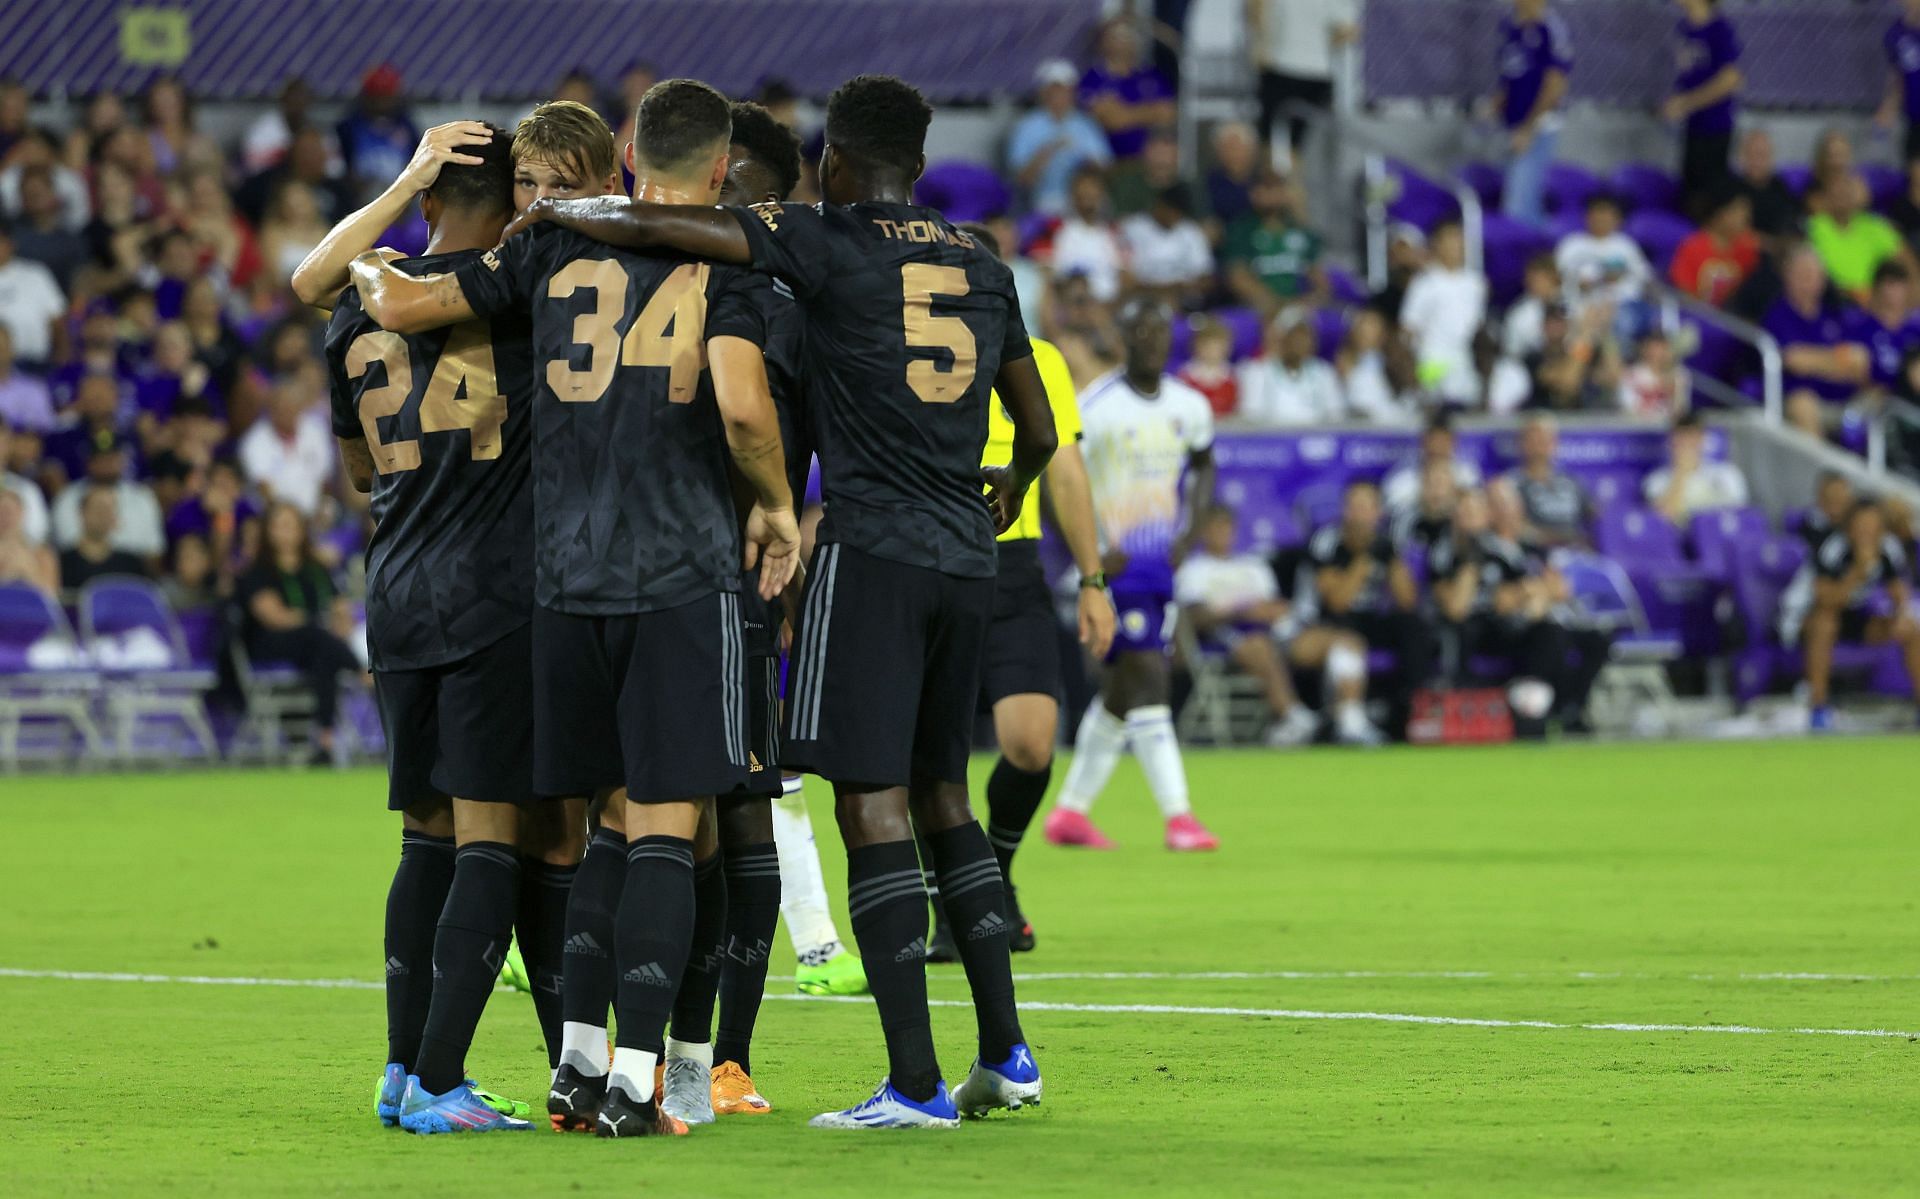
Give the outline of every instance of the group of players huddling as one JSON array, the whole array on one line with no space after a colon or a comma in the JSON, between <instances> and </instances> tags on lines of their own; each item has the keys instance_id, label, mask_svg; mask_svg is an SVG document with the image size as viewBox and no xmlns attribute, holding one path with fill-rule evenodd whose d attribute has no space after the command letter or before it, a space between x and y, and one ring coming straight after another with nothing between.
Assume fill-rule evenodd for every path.
<instances>
[{"instance_id":1,"label":"group of players huddling","mask_svg":"<svg viewBox=\"0 0 1920 1199\"><path fill-rule=\"evenodd\" d=\"M848 858L849 915L888 1046L888 1076L865 1102L813 1118L821 1128L955 1127L960 1117L1039 1102L1043 1086L1017 1012L1009 952L1033 945L1007 873L1050 780L1060 660L1025 495L1041 473L1080 576L1078 634L1090 653L1105 655L1116 633L1070 382L1057 349L1031 340L991 235L911 203L932 110L901 80L863 74L829 98L818 206L784 203L800 174L798 140L765 111L683 78L657 84L639 104L623 198L611 132L592 110L562 100L538 106L513 135L475 121L436 127L387 196L341 222L294 276L302 298L335 307L327 337L334 426L353 483L374 496L366 608L376 691L389 745L390 807L403 813L403 845L387 907L388 1061L375 1102L380 1121L419 1133L528 1129L528 1106L484 1092L466 1074L465 1053L515 936L548 1048L551 1126L609 1137L686 1133L687 1124L770 1110L750 1078L750 1043L786 877L817 891L819 872L797 790L802 771L829 781ZM925 977L928 956L963 963L979 1024L976 1062L950 1095L931 1038ZM1187 515L1178 479L1210 439L1174 406L1144 437L1169 451L1130 510L1145 541L1168 540ZM1158 679L1136 667L1112 687L1100 714L1178 774ZM989 828L973 819L965 777L978 704L991 707L1003 754L988 786ZM823 912L802 963L817 991L855 991L861 964L840 952ZM432 235L427 254L410 260L369 246L417 192ZM815 549L804 567L794 504L817 455L825 507ZM1213 848L1185 806L1184 779L1166 800L1171 848ZM1166 314L1143 309L1129 321L1149 348ZM1133 398L1151 405L1153 381L1127 379Z\"/></svg>"}]
</instances>

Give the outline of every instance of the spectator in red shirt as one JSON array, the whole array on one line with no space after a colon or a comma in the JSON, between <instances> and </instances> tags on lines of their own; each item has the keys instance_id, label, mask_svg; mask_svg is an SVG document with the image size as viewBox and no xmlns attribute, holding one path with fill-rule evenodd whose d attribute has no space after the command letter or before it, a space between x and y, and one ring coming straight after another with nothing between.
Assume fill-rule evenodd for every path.
<instances>
[{"instance_id":1,"label":"spectator in red shirt","mask_svg":"<svg viewBox=\"0 0 1920 1199\"><path fill-rule=\"evenodd\" d=\"M1232 335L1226 327L1213 319L1204 316L1194 318L1192 325L1192 356L1177 377L1206 397L1215 416L1228 417L1234 413L1238 404L1238 384L1231 359Z\"/></svg>"},{"instance_id":2,"label":"spectator in red shirt","mask_svg":"<svg viewBox=\"0 0 1920 1199\"><path fill-rule=\"evenodd\" d=\"M1759 240L1752 228L1752 203L1745 194L1730 192L1722 194L1708 216L1705 226L1685 239L1678 247L1670 267L1670 278L1679 289L1711 304L1721 307L1755 269L1759 259Z\"/></svg>"}]
</instances>

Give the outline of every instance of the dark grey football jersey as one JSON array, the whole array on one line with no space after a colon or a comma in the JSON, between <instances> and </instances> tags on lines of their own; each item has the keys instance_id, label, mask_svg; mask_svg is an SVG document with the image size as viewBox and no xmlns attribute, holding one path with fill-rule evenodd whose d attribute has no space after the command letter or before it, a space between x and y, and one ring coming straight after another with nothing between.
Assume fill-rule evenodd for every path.
<instances>
[{"instance_id":1,"label":"dark grey football jersey","mask_svg":"<svg viewBox=\"0 0 1920 1199\"><path fill-rule=\"evenodd\" d=\"M333 312L325 340L334 433L343 438L365 437L376 469L371 505L376 527L367 551L367 620L370 657L375 670L422 669L465 658L525 624L531 618L533 515L530 475L533 380L529 325L524 312L509 312L411 336L384 331L364 312L355 289L346 289ZM403 259L398 269L417 275L449 271L480 258L479 251Z\"/></svg>"},{"instance_id":2,"label":"dark grey football jersey","mask_svg":"<svg viewBox=\"0 0 1920 1199\"><path fill-rule=\"evenodd\" d=\"M456 272L463 292L477 314L531 311L537 377L534 419L535 598L539 605L574 614L609 615L661 610L740 585L739 535L725 435L706 367L706 343L720 336L736 336L765 347L767 315L756 293L768 285L753 273L684 258L624 251L550 225L541 225Z\"/></svg>"},{"instance_id":3,"label":"dark grey football jersey","mask_svg":"<svg viewBox=\"0 0 1920 1199\"><path fill-rule=\"evenodd\" d=\"M879 557L964 577L990 577L996 572L995 531L982 493L980 461L987 435L988 399L1002 363L1032 354L1009 269L932 209L900 204L809 205L768 203L734 210L751 246L754 265L788 282L807 315L803 375L818 440L824 502L820 542L843 542Z\"/></svg>"}]
</instances>

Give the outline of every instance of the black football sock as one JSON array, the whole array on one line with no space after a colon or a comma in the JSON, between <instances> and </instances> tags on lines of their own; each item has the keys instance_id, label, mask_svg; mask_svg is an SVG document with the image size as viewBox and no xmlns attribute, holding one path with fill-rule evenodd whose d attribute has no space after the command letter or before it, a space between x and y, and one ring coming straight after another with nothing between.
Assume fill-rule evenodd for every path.
<instances>
[{"instance_id":1,"label":"black football sock","mask_svg":"<svg viewBox=\"0 0 1920 1199\"><path fill-rule=\"evenodd\" d=\"M522 960L528 973L534 1007L547 1051L550 1069L558 1067L560 1057L564 1016L562 1002L563 954L569 898L579 867L554 865L523 857L518 911L515 926Z\"/></svg>"},{"instance_id":2,"label":"black football sock","mask_svg":"<svg viewBox=\"0 0 1920 1199\"><path fill-rule=\"evenodd\" d=\"M692 845L690 839L650 834L630 841L622 897L616 918L616 1050L637 1050L658 1059L664 1050L663 1033L683 977L692 938L695 915L695 890ZM637 1102L651 1096L652 1077L627 1080L645 1089L629 1091ZM622 1082L617 1065L613 1082Z\"/></svg>"},{"instance_id":3,"label":"black football sock","mask_svg":"<svg viewBox=\"0 0 1920 1199\"><path fill-rule=\"evenodd\" d=\"M672 1011L671 1034L676 1041L700 1044L711 1042L713 1014L725 953L726 924L730 898L722 865L723 855L718 852L694 865L694 918L690 951Z\"/></svg>"},{"instance_id":4,"label":"black football sock","mask_svg":"<svg viewBox=\"0 0 1920 1199\"><path fill-rule=\"evenodd\" d=\"M563 967L562 1007L564 1023L602 1030L602 1043L598 1049L585 1045L579 1047L582 1060L568 1062L592 1077L606 1073L605 1030L615 991L614 973L615 917L621 898L626 870L626 839L619 833L602 827L594 832L575 876L567 907L562 957Z\"/></svg>"},{"instance_id":5,"label":"black football sock","mask_svg":"<svg viewBox=\"0 0 1920 1199\"><path fill-rule=\"evenodd\" d=\"M946 915L942 903L942 896L933 861L933 855L925 834L916 821L913 826L916 856L921 876L922 886L932 913L933 928L937 933L946 923Z\"/></svg>"},{"instance_id":6,"label":"black football sock","mask_svg":"<svg viewBox=\"0 0 1920 1199\"><path fill-rule=\"evenodd\" d=\"M519 860L512 846L494 842L472 842L457 849L454 878L438 926L433 955L435 982L433 998L415 1070L425 1091L439 1096L459 1085L465 1077L465 1057L488 998L494 988L508 946L519 893Z\"/></svg>"},{"instance_id":7,"label":"black football sock","mask_svg":"<svg viewBox=\"0 0 1920 1199\"><path fill-rule=\"evenodd\" d=\"M972 993L978 1023L981 1061L992 1063L1004 1062L1014 1044L1024 1041L1016 1008L1009 950L1010 923L1006 913L1004 884L987 837L977 822L971 821L928 837L956 943Z\"/></svg>"},{"instance_id":8,"label":"black football sock","mask_svg":"<svg viewBox=\"0 0 1920 1199\"><path fill-rule=\"evenodd\" d=\"M765 988L770 948L778 919L781 894L779 860L774 842L734 847L727 852L724 865L728 899L726 953L720 976L718 1027L714 1044L714 1062L733 1061L750 1075L750 1044Z\"/></svg>"},{"instance_id":9,"label":"black football sock","mask_svg":"<svg viewBox=\"0 0 1920 1199\"><path fill-rule=\"evenodd\" d=\"M433 987L432 955L435 930L454 875L454 840L403 829L400 855L387 900L384 938L388 1036L387 1061L400 1063L410 1074L414 1071L421 1035L428 1017Z\"/></svg>"},{"instance_id":10,"label":"black football sock","mask_svg":"<svg viewBox=\"0 0 1920 1199\"><path fill-rule=\"evenodd\" d=\"M1027 771L1014 766L1003 756L997 762L988 780L986 791L988 814L987 835L1004 878L1010 882L1011 862L1044 798L1052 774L1052 761L1039 771Z\"/></svg>"},{"instance_id":11,"label":"black football sock","mask_svg":"<svg viewBox=\"0 0 1920 1199\"><path fill-rule=\"evenodd\" d=\"M890 1079L894 1087L911 1099L925 1101L934 1095L940 1075L930 1029L925 972L928 903L913 841L901 840L848 850L849 920L863 960L869 985L879 1010L888 1050Z\"/></svg>"}]
</instances>

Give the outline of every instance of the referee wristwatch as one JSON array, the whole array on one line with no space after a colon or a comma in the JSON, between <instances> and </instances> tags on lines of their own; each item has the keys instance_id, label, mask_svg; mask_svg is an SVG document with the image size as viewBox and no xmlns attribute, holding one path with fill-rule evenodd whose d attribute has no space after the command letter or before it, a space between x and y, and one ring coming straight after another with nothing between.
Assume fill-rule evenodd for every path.
<instances>
[{"instance_id":1,"label":"referee wristwatch","mask_svg":"<svg viewBox=\"0 0 1920 1199\"><path fill-rule=\"evenodd\" d=\"M1090 574L1082 574L1078 585L1082 589L1092 589L1105 590L1108 585L1108 578L1104 570Z\"/></svg>"}]
</instances>

